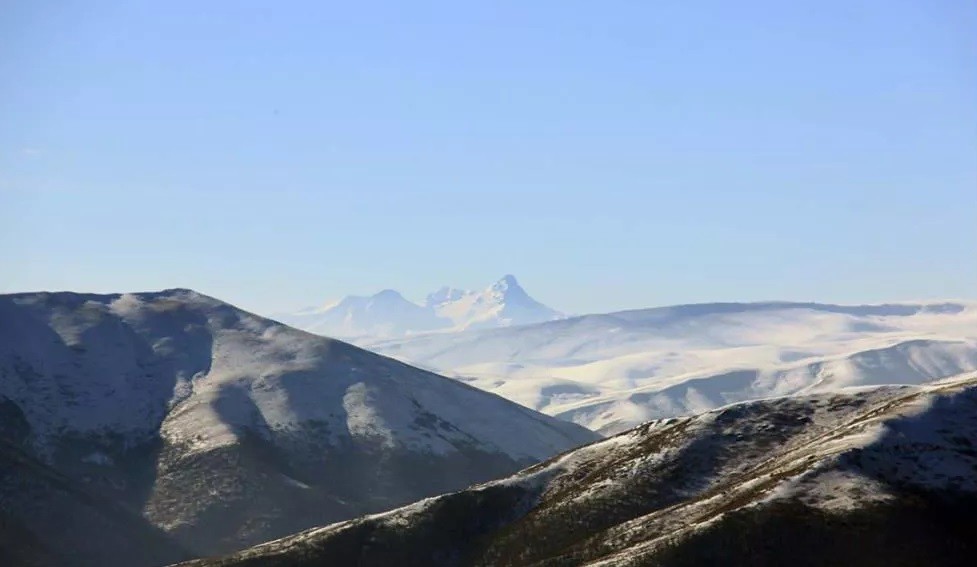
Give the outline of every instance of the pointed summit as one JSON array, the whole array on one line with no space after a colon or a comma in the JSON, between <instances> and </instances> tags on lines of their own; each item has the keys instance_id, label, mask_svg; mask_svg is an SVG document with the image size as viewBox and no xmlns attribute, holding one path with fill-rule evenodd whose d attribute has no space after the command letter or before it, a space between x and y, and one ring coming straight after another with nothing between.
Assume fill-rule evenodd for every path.
<instances>
[{"instance_id":1,"label":"pointed summit","mask_svg":"<svg viewBox=\"0 0 977 567\"><path fill-rule=\"evenodd\" d=\"M520 287L515 276L511 274L505 274L496 284L504 284L511 287Z\"/></svg>"},{"instance_id":2,"label":"pointed summit","mask_svg":"<svg viewBox=\"0 0 977 567\"><path fill-rule=\"evenodd\" d=\"M391 289L385 289L373 295L370 299L375 301L398 302L408 302L398 291Z\"/></svg>"},{"instance_id":3,"label":"pointed summit","mask_svg":"<svg viewBox=\"0 0 977 567\"><path fill-rule=\"evenodd\" d=\"M511 291L519 291L525 293L515 277L510 274L506 274L492 285L490 289L504 292Z\"/></svg>"},{"instance_id":4,"label":"pointed summit","mask_svg":"<svg viewBox=\"0 0 977 567\"><path fill-rule=\"evenodd\" d=\"M394 289L385 289L371 296L350 296L319 309L309 310L279 317L282 321L314 333L358 340L363 344L369 344L371 340L399 337L418 333L455 331L473 328L491 328L536 323L561 318L561 314L531 298L513 274L507 274L481 291L471 291L445 286L427 295L423 304L412 303Z\"/></svg>"},{"instance_id":5,"label":"pointed summit","mask_svg":"<svg viewBox=\"0 0 977 567\"><path fill-rule=\"evenodd\" d=\"M544 308L548 309L531 298L525 290L521 286L513 275L507 274L490 286L483 294L487 297L491 297L496 303L511 303L515 302L523 304L528 303L532 303ZM488 299L481 299L482 303Z\"/></svg>"},{"instance_id":6,"label":"pointed summit","mask_svg":"<svg viewBox=\"0 0 977 567\"><path fill-rule=\"evenodd\" d=\"M439 304L435 309L439 316L450 319L461 329L499 327L535 323L560 318L561 314L540 303L531 297L520 285L514 275L507 274L487 288L479 292L468 292L456 300Z\"/></svg>"}]
</instances>

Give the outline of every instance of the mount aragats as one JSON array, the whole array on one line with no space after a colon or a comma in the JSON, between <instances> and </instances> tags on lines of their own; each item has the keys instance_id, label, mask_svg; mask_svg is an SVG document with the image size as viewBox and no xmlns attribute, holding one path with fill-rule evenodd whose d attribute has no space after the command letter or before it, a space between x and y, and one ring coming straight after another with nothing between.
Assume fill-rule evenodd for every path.
<instances>
[{"instance_id":1,"label":"mount aragats","mask_svg":"<svg viewBox=\"0 0 977 567\"><path fill-rule=\"evenodd\" d=\"M401 337L434 332L445 332L515 326L559 319L563 315L532 298L519 284L514 276L506 275L482 291L470 291L445 286L429 294L422 304L411 302L395 290L387 289L370 296L350 296L318 308L309 308L298 312L277 314L275 318L298 328L324 335L362 341L368 343L377 338Z\"/></svg>"},{"instance_id":2,"label":"mount aragats","mask_svg":"<svg viewBox=\"0 0 977 567\"><path fill-rule=\"evenodd\" d=\"M506 475L558 453L600 438L581 426L549 417L487 392L343 343L294 329L189 290L116 295L39 293L0 295L0 565L160 565L191 557L227 552L311 527L383 510Z\"/></svg>"}]
</instances>

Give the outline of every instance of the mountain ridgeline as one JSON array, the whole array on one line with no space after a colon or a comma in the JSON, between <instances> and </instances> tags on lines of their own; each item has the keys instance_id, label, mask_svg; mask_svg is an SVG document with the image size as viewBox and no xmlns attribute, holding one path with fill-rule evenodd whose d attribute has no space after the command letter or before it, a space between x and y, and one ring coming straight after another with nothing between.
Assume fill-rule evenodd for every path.
<instances>
[{"instance_id":1,"label":"mountain ridgeline","mask_svg":"<svg viewBox=\"0 0 977 567\"><path fill-rule=\"evenodd\" d=\"M314 526L356 517L502 476L568 449L598 439L597 435L579 426L542 415L497 396L349 345L294 329L187 289L115 295L36 293L0 296L0 551L0 558L27 565L158 565L196 556L228 552Z\"/></svg>"}]
</instances>

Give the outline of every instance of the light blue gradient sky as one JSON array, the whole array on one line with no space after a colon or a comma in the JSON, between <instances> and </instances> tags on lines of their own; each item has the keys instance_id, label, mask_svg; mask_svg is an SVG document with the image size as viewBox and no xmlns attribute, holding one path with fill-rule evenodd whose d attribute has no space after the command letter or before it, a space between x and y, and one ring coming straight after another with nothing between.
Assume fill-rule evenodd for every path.
<instances>
[{"instance_id":1,"label":"light blue gradient sky","mask_svg":"<svg viewBox=\"0 0 977 567\"><path fill-rule=\"evenodd\" d=\"M975 296L977 288L977 4L969 0L769 2L59 2L6 0L0 11L0 292L52 289L115 291L190 287L266 313L393 286L413 299L442 284L479 288L510 271L538 298L562 310L581 312L709 300L797 299L848 302Z\"/></svg>"}]
</instances>

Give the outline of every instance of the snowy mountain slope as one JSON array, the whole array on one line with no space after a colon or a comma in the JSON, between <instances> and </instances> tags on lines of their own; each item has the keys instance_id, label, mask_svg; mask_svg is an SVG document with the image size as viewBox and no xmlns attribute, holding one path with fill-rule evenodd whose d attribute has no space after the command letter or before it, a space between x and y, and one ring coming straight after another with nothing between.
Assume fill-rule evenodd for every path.
<instances>
[{"instance_id":1,"label":"snowy mountain slope","mask_svg":"<svg viewBox=\"0 0 977 567\"><path fill-rule=\"evenodd\" d=\"M972 374L928 386L880 387L742 403L694 416L653 422L555 458L509 477L384 513L310 530L220 559L191 562L196 567L254 567L332 565L437 565L441 566L608 565L970 565L977 550L977 410L977 375Z\"/></svg>"},{"instance_id":2,"label":"snowy mountain slope","mask_svg":"<svg viewBox=\"0 0 977 567\"><path fill-rule=\"evenodd\" d=\"M526 326L376 341L367 348L451 376L533 408L608 433L624 430L648 419L684 415L740 400L887 382L917 384L977 368L977 304L958 302L948 303L847 306L801 303L719 304L693 305L583 316Z\"/></svg>"},{"instance_id":3,"label":"snowy mountain slope","mask_svg":"<svg viewBox=\"0 0 977 567\"><path fill-rule=\"evenodd\" d=\"M393 290L386 290L369 297L350 296L336 303L295 313L277 314L276 318L290 325L321 335L347 338L364 344L380 338L391 338L422 334L434 331L448 332L469 329L504 327L542 322L560 318L561 314L538 302L528 295L513 276L507 275L484 290L472 291L444 287L428 295L423 305L412 303Z\"/></svg>"},{"instance_id":4,"label":"snowy mountain slope","mask_svg":"<svg viewBox=\"0 0 977 567\"><path fill-rule=\"evenodd\" d=\"M356 516L499 476L597 437L580 427L545 416L476 389L339 342L287 327L188 290L169 290L164 292L116 295L43 293L0 296L0 402L24 417L16 433L28 453L70 479L145 516L193 552L226 551L320 523Z\"/></svg>"}]
</instances>

